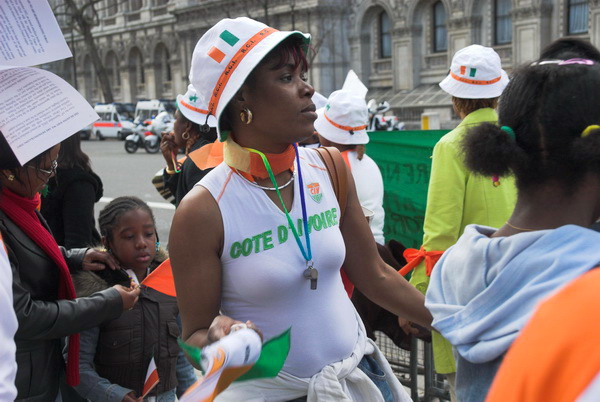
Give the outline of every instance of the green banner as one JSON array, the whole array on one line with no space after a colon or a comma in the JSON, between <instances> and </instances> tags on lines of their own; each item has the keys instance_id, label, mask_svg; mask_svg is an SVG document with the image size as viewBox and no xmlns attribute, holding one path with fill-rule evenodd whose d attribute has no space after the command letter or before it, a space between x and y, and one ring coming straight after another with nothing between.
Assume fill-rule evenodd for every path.
<instances>
[{"instance_id":1,"label":"green banner","mask_svg":"<svg viewBox=\"0 0 600 402\"><path fill-rule=\"evenodd\" d=\"M367 153L378 165L382 173L385 192L384 197L385 221L384 232L386 240L393 239L400 241L407 247L419 248L422 243L423 233L423 225L431 163L431 157L434 145L448 130L420 130L415 131L369 132L370 140L367 146Z\"/></svg>"}]
</instances>

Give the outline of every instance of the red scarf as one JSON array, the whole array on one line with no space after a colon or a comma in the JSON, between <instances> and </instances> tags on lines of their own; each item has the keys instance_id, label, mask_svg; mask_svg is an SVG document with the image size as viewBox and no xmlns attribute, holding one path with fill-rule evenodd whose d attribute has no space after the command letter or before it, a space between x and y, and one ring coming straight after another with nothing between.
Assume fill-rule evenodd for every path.
<instances>
[{"instance_id":1,"label":"red scarf","mask_svg":"<svg viewBox=\"0 0 600 402\"><path fill-rule=\"evenodd\" d=\"M58 246L55 240L49 232L41 223L38 216L35 211L40 201L39 194L32 198L28 198L22 197L3 187L0 202L0 209L32 240L39 246L50 259L54 261L59 270L60 276L60 281L58 285L58 295L59 299L64 299L71 300L76 298L76 295L69 270L63 255ZM79 334L74 334L69 336L68 353L67 365L66 366L68 384L72 386L79 384Z\"/></svg>"}]
</instances>

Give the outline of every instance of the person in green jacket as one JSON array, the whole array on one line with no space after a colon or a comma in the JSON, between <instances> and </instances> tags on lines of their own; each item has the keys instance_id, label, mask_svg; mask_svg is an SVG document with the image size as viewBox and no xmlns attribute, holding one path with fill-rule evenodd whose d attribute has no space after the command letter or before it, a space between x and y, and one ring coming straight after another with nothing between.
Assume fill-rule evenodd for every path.
<instances>
[{"instance_id":1,"label":"person in green jacket","mask_svg":"<svg viewBox=\"0 0 600 402\"><path fill-rule=\"evenodd\" d=\"M496 107L498 99L509 80L507 74L501 67L500 57L493 49L477 45L472 45L458 51L453 58L449 74L439 85L445 91L451 95L454 109L462 121L456 128L441 138L433 149L431 172L424 223L424 238L421 250L413 250L413 261L408 262L416 265L410 281L421 292L426 293L431 270L441 253L457 242L467 224L479 224L494 227L501 227L512 213L516 200L516 188L512 177L485 177L473 174L464 165L461 147L463 138L469 129L484 122L497 123ZM437 332L432 333L435 368L438 373L446 375L450 384L452 401L456 400L454 393L455 363L452 352L452 346ZM410 332L410 327L400 318L400 325Z\"/></svg>"}]
</instances>

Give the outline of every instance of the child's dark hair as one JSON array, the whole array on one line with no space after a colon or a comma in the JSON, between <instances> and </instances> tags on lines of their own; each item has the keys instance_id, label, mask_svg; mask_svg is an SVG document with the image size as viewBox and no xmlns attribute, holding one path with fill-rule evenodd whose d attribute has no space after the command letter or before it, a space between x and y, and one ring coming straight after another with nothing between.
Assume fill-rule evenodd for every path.
<instances>
[{"instance_id":1,"label":"child's dark hair","mask_svg":"<svg viewBox=\"0 0 600 402\"><path fill-rule=\"evenodd\" d=\"M133 196L123 196L116 198L107 204L100 212L98 220L101 235L109 241L112 239L113 231L118 224L120 217L124 214L132 210L139 209L146 211L151 217L153 224L156 226L153 212L145 202L138 198ZM156 233L157 239L158 241L158 233Z\"/></svg>"},{"instance_id":2,"label":"child's dark hair","mask_svg":"<svg viewBox=\"0 0 600 402\"><path fill-rule=\"evenodd\" d=\"M581 58L588 59L598 62L600 62L600 51L588 41L582 39L571 37L564 37L556 40L544 48L540 56L540 60L559 59Z\"/></svg>"},{"instance_id":3,"label":"child's dark hair","mask_svg":"<svg viewBox=\"0 0 600 402\"><path fill-rule=\"evenodd\" d=\"M514 173L520 190L552 181L568 186L576 186L584 175L589 172L600 173L600 130L594 130L582 139L582 133L588 126L600 124L600 103L597 99L600 88L600 65L562 64L555 63L545 64L534 63L520 68L515 73L500 99L498 125L485 123L470 130L464 139L465 161L468 167L477 173L490 176ZM510 127L515 133L515 140L507 133L508 129L502 130L502 126Z\"/></svg>"}]
</instances>

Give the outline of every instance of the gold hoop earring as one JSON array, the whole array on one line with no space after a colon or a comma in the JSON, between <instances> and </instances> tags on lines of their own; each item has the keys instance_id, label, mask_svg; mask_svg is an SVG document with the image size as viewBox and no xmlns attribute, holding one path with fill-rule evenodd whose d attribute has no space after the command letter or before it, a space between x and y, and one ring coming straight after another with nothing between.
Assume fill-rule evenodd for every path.
<instances>
[{"instance_id":1,"label":"gold hoop earring","mask_svg":"<svg viewBox=\"0 0 600 402\"><path fill-rule=\"evenodd\" d=\"M190 138L190 135L188 131L184 132L182 135L182 139L187 140Z\"/></svg>"},{"instance_id":2,"label":"gold hoop earring","mask_svg":"<svg viewBox=\"0 0 600 402\"><path fill-rule=\"evenodd\" d=\"M252 112L248 108L244 108L240 113L240 119L244 124L248 125L252 122L253 116Z\"/></svg>"}]
</instances>

